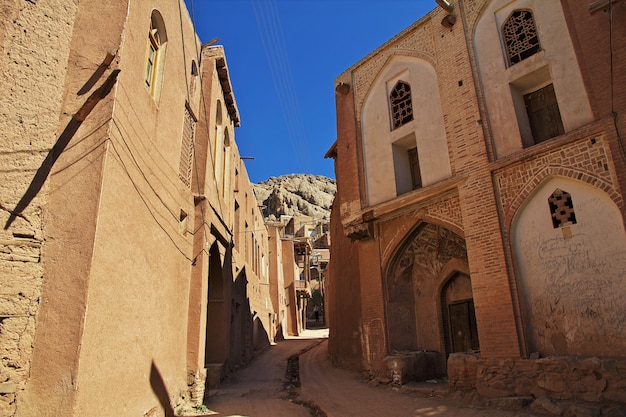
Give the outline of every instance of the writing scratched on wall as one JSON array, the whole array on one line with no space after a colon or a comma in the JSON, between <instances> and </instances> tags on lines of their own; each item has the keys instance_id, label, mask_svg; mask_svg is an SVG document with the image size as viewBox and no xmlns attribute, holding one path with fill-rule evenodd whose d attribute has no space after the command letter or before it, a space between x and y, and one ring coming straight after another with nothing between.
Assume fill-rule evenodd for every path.
<instances>
[{"instance_id":1,"label":"writing scratched on wall","mask_svg":"<svg viewBox=\"0 0 626 417\"><path fill-rule=\"evenodd\" d=\"M605 347L626 346L626 279L626 250L622 249L598 248L590 237L581 234L568 239L548 239L525 246L524 250L536 260L524 278L524 290L527 309L526 315L531 319L530 329L533 334L532 349L551 354L586 354L580 349L594 349L598 351Z\"/></svg>"}]
</instances>

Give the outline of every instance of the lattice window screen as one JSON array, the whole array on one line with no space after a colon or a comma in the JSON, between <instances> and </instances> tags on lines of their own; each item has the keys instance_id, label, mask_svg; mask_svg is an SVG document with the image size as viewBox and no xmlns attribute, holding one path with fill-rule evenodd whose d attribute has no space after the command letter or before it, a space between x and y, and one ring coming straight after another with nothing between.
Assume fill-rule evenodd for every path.
<instances>
[{"instance_id":1,"label":"lattice window screen","mask_svg":"<svg viewBox=\"0 0 626 417\"><path fill-rule=\"evenodd\" d=\"M196 120L187 108L185 108L184 120L182 136L181 151L179 170L179 178L187 187L191 187L191 178L193 162L194 133Z\"/></svg>"},{"instance_id":2,"label":"lattice window screen","mask_svg":"<svg viewBox=\"0 0 626 417\"><path fill-rule=\"evenodd\" d=\"M548 199L549 204L552 217L553 227L556 228L569 226L577 223L571 196L568 192L556 189Z\"/></svg>"},{"instance_id":3,"label":"lattice window screen","mask_svg":"<svg viewBox=\"0 0 626 417\"><path fill-rule=\"evenodd\" d=\"M413 113L410 85L402 81L399 81L390 94L390 100L393 126L393 130L413 120Z\"/></svg>"},{"instance_id":4,"label":"lattice window screen","mask_svg":"<svg viewBox=\"0 0 626 417\"><path fill-rule=\"evenodd\" d=\"M534 19L531 11L527 10L517 10L507 19L502 28L509 64L513 65L537 53L540 49L539 39Z\"/></svg>"}]
</instances>

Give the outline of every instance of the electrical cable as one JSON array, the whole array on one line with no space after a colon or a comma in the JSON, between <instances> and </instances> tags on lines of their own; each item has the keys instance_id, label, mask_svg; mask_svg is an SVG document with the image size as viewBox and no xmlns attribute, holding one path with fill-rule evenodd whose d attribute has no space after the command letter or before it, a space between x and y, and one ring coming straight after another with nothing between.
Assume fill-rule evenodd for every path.
<instances>
[{"instance_id":1,"label":"electrical cable","mask_svg":"<svg viewBox=\"0 0 626 417\"><path fill-rule=\"evenodd\" d=\"M262 44L269 66L275 91L278 99L280 108L286 125L289 140L292 146L296 160L305 173L311 170L306 145L306 136L299 107L297 95L295 91L292 73L286 49L282 27L275 0L270 1L264 12L261 0L259 0L258 9L255 1L251 0Z\"/></svg>"}]
</instances>

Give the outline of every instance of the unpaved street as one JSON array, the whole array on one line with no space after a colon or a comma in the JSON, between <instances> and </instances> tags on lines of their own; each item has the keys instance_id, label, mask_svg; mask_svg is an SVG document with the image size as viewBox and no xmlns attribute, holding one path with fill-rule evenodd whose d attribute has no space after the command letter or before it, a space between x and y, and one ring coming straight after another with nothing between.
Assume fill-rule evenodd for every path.
<instances>
[{"instance_id":1,"label":"unpaved street","mask_svg":"<svg viewBox=\"0 0 626 417\"><path fill-rule=\"evenodd\" d=\"M304 337L291 338L270 347L245 368L228 378L219 389L211 392L205 404L218 416L275 417L309 417L314 416L341 417L364 417L375 416L398 417L530 417L531 413L456 406L445 398L426 398L422 395L398 392L386 387L377 387L366 384L356 373L335 368L329 363L326 353L326 342L327 330L305 331ZM287 358L306 350L299 359L301 388L290 391L285 388L286 380ZM316 407L323 412L315 415Z\"/></svg>"}]
</instances>

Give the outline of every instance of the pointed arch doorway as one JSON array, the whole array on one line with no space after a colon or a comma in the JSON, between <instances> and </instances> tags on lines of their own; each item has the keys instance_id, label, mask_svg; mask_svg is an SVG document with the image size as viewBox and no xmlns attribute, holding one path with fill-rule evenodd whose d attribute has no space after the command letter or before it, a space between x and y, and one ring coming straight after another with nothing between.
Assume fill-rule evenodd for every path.
<instances>
[{"instance_id":1,"label":"pointed arch doorway","mask_svg":"<svg viewBox=\"0 0 626 417\"><path fill-rule=\"evenodd\" d=\"M387 328L389 354L415 352L411 355L423 356L424 351L430 353L428 361L432 361L425 369L417 370L413 377L419 380L433 375L442 376L446 374L446 366L448 354L456 352L473 351L478 349L478 338L471 284L468 267L466 247L464 238L450 230L435 224L423 222L414 229L400 246L393 257L386 275L386 296Z\"/></svg>"},{"instance_id":2,"label":"pointed arch doorway","mask_svg":"<svg viewBox=\"0 0 626 417\"><path fill-rule=\"evenodd\" d=\"M446 357L453 353L479 351L479 346L475 312L470 276L461 272L457 272L445 282L441 292L441 304L443 331L443 335Z\"/></svg>"}]
</instances>

